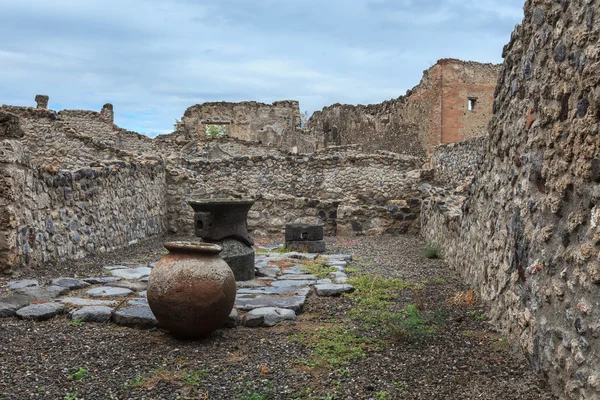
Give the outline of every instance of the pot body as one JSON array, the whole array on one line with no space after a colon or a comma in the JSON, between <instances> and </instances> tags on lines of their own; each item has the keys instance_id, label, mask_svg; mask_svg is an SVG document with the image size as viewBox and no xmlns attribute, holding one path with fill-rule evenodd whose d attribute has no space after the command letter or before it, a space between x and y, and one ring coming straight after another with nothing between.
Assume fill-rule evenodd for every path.
<instances>
[{"instance_id":1,"label":"pot body","mask_svg":"<svg viewBox=\"0 0 600 400\"><path fill-rule=\"evenodd\" d=\"M185 338L200 338L206 336L225 323L234 305L236 293L235 279L232 271L219 254L222 248L214 244L195 242L169 242L164 245L170 251L156 265L150 275L147 291L147 297L150 308L159 322L159 326L169 330L173 335Z\"/></svg>"}]
</instances>

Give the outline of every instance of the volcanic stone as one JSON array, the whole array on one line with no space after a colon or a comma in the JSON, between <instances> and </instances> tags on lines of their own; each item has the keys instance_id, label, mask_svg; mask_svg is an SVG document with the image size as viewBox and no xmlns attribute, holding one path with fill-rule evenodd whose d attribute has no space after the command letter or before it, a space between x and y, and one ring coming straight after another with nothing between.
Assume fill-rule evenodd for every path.
<instances>
[{"instance_id":1,"label":"volcanic stone","mask_svg":"<svg viewBox=\"0 0 600 400\"><path fill-rule=\"evenodd\" d=\"M52 280L52 285L63 287L65 287L71 290L76 289L78 289L89 286L90 284L84 281L73 278L67 277L63 277Z\"/></svg>"},{"instance_id":2,"label":"volcanic stone","mask_svg":"<svg viewBox=\"0 0 600 400\"><path fill-rule=\"evenodd\" d=\"M251 295L241 294L236 296L235 308L246 311L258 308L273 307L290 309L298 313L300 313L306 300L306 296L286 296L264 295Z\"/></svg>"},{"instance_id":3,"label":"volcanic stone","mask_svg":"<svg viewBox=\"0 0 600 400\"><path fill-rule=\"evenodd\" d=\"M17 293L22 294L37 300L47 300L56 298L69 292L68 288L57 286L48 286L46 287L27 287L16 291Z\"/></svg>"},{"instance_id":4,"label":"volcanic stone","mask_svg":"<svg viewBox=\"0 0 600 400\"><path fill-rule=\"evenodd\" d=\"M93 297L124 297L133 294L131 290L124 288L110 287L104 286L102 287L94 288L87 291L86 294Z\"/></svg>"},{"instance_id":5,"label":"volcanic stone","mask_svg":"<svg viewBox=\"0 0 600 400\"><path fill-rule=\"evenodd\" d=\"M151 328L157 325L158 323L149 306L140 305L121 309L114 313L112 319L116 324L124 326L133 326L143 328Z\"/></svg>"},{"instance_id":6,"label":"volcanic stone","mask_svg":"<svg viewBox=\"0 0 600 400\"><path fill-rule=\"evenodd\" d=\"M17 281L11 281L6 284L7 289L16 290L21 289L29 287L39 286L39 282L36 280L21 280Z\"/></svg>"},{"instance_id":7,"label":"volcanic stone","mask_svg":"<svg viewBox=\"0 0 600 400\"><path fill-rule=\"evenodd\" d=\"M354 291L354 287L352 285L342 284L324 284L320 285L314 285L315 289L318 296L335 296L339 295L343 293L349 293Z\"/></svg>"},{"instance_id":8,"label":"volcanic stone","mask_svg":"<svg viewBox=\"0 0 600 400\"><path fill-rule=\"evenodd\" d=\"M271 327L283 321L288 320L292 321L296 319L296 315L294 311L287 309L271 307L267 307L265 308L260 308L252 310L245 315L243 319L243 325L247 327L257 327L262 326L267 327Z\"/></svg>"},{"instance_id":9,"label":"volcanic stone","mask_svg":"<svg viewBox=\"0 0 600 400\"><path fill-rule=\"evenodd\" d=\"M64 305L59 303L53 302L47 302L49 303L37 304L33 304L20 309L16 312L17 316L23 319L27 319L36 320L40 321L49 319L63 312L64 308Z\"/></svg>"},{"instance_id":10,"label":"volcanic stone","mask_svg":"<svg viewBox=\"0 0 600 400\"><path fill-rule=\"evenodd\" d=\"M140 279L146 276L149 276L152 270L151 268L145 267L139 267L135 268L120 269L112 270L111 273L114 276L126 279L130 279L134 280L136 279Z\"/></svg>"},{"instance_id":11,"label":"volcanic stone","mask_svg":"<svg viewBox=\"0 0 600 400\"><path fill-rule=\"evenodd\" d=\"M113 309L111 307L103 306L86 306L78 310L70 312L69 316L72 320L86 322L105 322L109 320Z\"/></svg>"},{"instance_id":12,"label":"volcanic stone","mask_svg":"<svg viewBox=\"0 0 600 400\"><path fill-rule=\"evenodd\" d=\"M16 315L16 311L30 304L31 298L24 295L13 294L6 297L0 298L0 318L10 317Z\"/></svg>"}]
</instances>

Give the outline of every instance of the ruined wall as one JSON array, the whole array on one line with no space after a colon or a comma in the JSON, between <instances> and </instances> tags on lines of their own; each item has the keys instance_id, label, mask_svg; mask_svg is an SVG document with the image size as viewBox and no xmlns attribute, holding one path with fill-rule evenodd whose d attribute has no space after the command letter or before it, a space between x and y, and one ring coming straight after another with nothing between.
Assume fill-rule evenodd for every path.
<instances>
[{"instance_id":1,"label":"ruined wall","mask_svg":"<svg viewBox=\"0 0 600 400\"><path fill-rule=\"evenodd\" d=\"M293 146L302 146L302 140L297 137L296 130L300 128L300 110L298 101L286 100L268 104L251 101L235 103L225 102L209 102L195 105L188 108L181 119L180 129L190 137L194 137L202 140L206 140L206 124L226 124L227 130L227 136L247 141L273 145L290 152Z\"/></svg>"},{"instance_id":2,"label":"ruined wall","mask_svg":"<svg viewBox=\"0 0 600 400\"><path fill-rule=\"evenodd\" d=\"M597 84L600 67L599 23L600 3L590 0L574 1L530 0L525 3L523 25L517 26L502 54L505 58L498 84L486 150L469 197L452 208L440 203L441 198L430 198L423 205L423 235L441 244L447 260L477 289L490 308L489 317L512 338L518 341L535 369L548 376L553 387L567 399L595 399L600 397L600 201L599 121L600 111L600 89Z\"/></svg>"},{"instance_id":3,"label":"ruined wall","mask_svg":"<svg viewBox=\"0 0 600 400\"><path fill-rule=\"evenodd\" d=\"M429 159L429 166L434 172L434 182L439 185L450 187L457 186L474 175L482 161L486 143L486 135L469 139L456 143L441 145L432 149L432 153Z\"/></svg>"},{"instance_id":4,"label":"ruined wall","mask_svg":"<svg viewBox=\"0 0 600 400\"><path fill-rule=\"evenodd\" d=\"M96 161L96 167L78 168L69 170L59 169L49 164L40 165L27 148L30 144L22 127L33 122L0 110L0 184L2 188L0 202L2 221L0 235L0 272L24 266L58 262L126 246L140 239L164 233L166 229L166 188L164 163L154 160L130 162L118 161L101 165Z\"/></svg>"},{"instance_id":5,"label":"ruined wall","mask_svg":"<svg viewBox=\"0 0 600 400\"><path fill-rule=\"evenodd\" d=\"M371 204L383 203L393 199L406 199L413 196L421 179L421 160L413 157L394 155L362 155L319 157L246 156L211 161L201 160L190 160L180 167L173 166L168 172L170 229L174 231L187 231L191 229L192 211L186 201L220 195L260 198L273 195L275 199L289 196L322 202L334 201L341 202L348 199ZM256 217L257 226L276 227L279 232L283 228L280 215L274 220L266 213L264 218ZM304 216L314 216L313 210L308 214L298 215L289 208L289 215L285 222Z\"/></svg>"},{"instance_id":6,"label":"ruined wall","mask_svg":"<svg viewBox=\"0 0 600 400\"><path fill-rule=\"evenodd\" d=\"M429 150L442 143L452 143L483 134L491 117L493 97L499 66L451 59L442 59L424 73L421 82L404 96L378 104L358 106L335 104L313 114L308 123L309 128L318 132L324 132L325 145L361 144L367 151L388 150L400 153L422 156ZM476 99L474 110L468 110L469 99Z\"/></svg>"}]
</instances>

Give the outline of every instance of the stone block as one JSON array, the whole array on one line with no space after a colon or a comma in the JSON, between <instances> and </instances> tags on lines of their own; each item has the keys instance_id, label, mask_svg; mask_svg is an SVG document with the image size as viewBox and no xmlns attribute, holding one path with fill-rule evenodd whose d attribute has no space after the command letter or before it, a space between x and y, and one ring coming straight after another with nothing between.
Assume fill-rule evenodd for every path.
<instances>
[{"instance_id":1,"label":"stone block","mask_svg":"<svg viewBox=\"0 0 600 400\"><path fill-rule=\"evenodd\" d=\"M323 225L294 224L286 224L285 229L285 241L318 241L323 240Z\"/></svg>"}]
</instances>

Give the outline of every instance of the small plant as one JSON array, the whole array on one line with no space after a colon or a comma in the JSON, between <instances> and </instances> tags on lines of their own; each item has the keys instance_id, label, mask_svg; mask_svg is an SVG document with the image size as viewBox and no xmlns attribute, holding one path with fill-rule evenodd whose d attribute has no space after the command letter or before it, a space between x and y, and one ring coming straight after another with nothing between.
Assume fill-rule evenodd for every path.
<instances>
[{"instance_id":1,"label":"small plant","mask_svg":"<svg viewBox=\"0 0 600 400\"><path fill-rule=\"evenodd\" d=\"M440 285L444 284L445 282L446 281L442 278L436 278L434 281L435 284Z\"/></svg>"},{"instance_id":2,"label":"small plant","mask_svg":"<svg viewBox=\"0 0 600 400\"><path fill-rule=\"evenodd\" d=\"M74 327L79 327L84 325L85 323L84 321L80 319L78 319L70 321L70 325Z\"/></svg>"},{"instance_id":3,"label":"small plant","mask_svg":"<svg viewBox=\"0 0 600 400\"><path fill-rule=\"evenodd\" d=\"M394 381L393 383L395 391L398 393L402 393L404 390L408 389L408 384L402 382Z\"/></svg>"},{"instance_id":4,"label":"small plant","mask_svg":"<svg viewBox=\"0 0 600 400\"><path fill-rule=\"evenodd\" d=\"M438 259L440 255L440 251L441 251L440 247L437 243L433 242L426 242L424 250L424 254L425 258L432 259Z\"/></svg>"},{"instance_id":5,"label":"small plant","mask_svg":"<svg viewBox=\"0 0 600 400\"><path fill-rule=\"evenodd\" d=\"M140 375L137 375L134 379L128 380L124 385L122 389L122 390L133 389L141 387L144 385L144 377Z\"/></svg>"},{"instance_id":6,"label":"small plant","mask_svg":"<svg viewBox=\"0 0 600 400\"><path fill-rule=\"evenodd\" d=\"M64 398L64 400L77 400L77 394L69 393L67 393Z\"/></svg>"},{"instance_id":7,"label":"small plant","mask_svg":"<svg viewBox=\"0 0 600 400\"><path fill-rule=\"evenodd\" d=\"M427 315L419 310L415 304L408 304L401 315L391 320L390 325L392 336L399 340L408 341L415 341L419 340L423 337L435 333L435 329L432 327Z\"/></svg>"},{"instance_id":8,"label":"small plant","mask_svg":"<svg viewBox=\"0 0 600 400\"><path fill-rule=\"evenodd\" d=\"M80 380L87 377L92 377L87 369L80 367L78 369L74 370L74 372L68 375L68 379L73 380Z\"/></svg>"},{"instance_id":9,"label":"small plant","mask_svg":"<svg viewBox=\"0 0 600 400\"><path fill-rule=\"evenodd\" d=\"M204 370L197 370L190 373L185 373L181 376L181 380L185 385L194 386L200 386L202 383L208 371Z\"/></svg>"},{"instance_id":10,"label":"small plant","mask_svg":"<svg viewBox=\"0 0 600 400\"><path fill-rule=\"evenodd\" d=\"M291 343L306 343L308 347L313 349L313 353L309 360L304 361L303 364L310 368L319 367L330 368L342 368L346 366L350 360L364 357L367 346L376 344L374 340L363 337L359 335L356 329L345 329L341 327L329 328L321 327L316 329L313 333L297 334L290 336Z\"/></svg>"},{"instance_id":11,"label":"small plant","mask_svg":"<svg viewBox=\"0 0 600 400\"><path fill-rule=\"evenodd\" d=\"M478 311L474 310L472 311L467 311L466 314L467 315L472 317L480 321L484 321L487 317L485 313L482 313Z\"/></svg>"},{"instance_id":12,"label":"small plant","mask_svg":"<svg viewBox=\"0 0 600 400\"><path fill-rule=\"evenodd\" d=\"M302 264L306 266L306 273L318 276L319 279L324 279L328 277L330 273L337 271L337 269L333 267L327 266L325 262L315 261L306 261Z\"/></svg>"},{"instance_id":13,"label":"small plant","mask_svg":"<svg viewBox=\"0 0 600 400\"><path fill-rule=\"evenodd\" d=\"M389 394L387 392L383 391L380 391L375 394L377 400L384 400L389 398Z\"/></svg>"}]
</instances>

